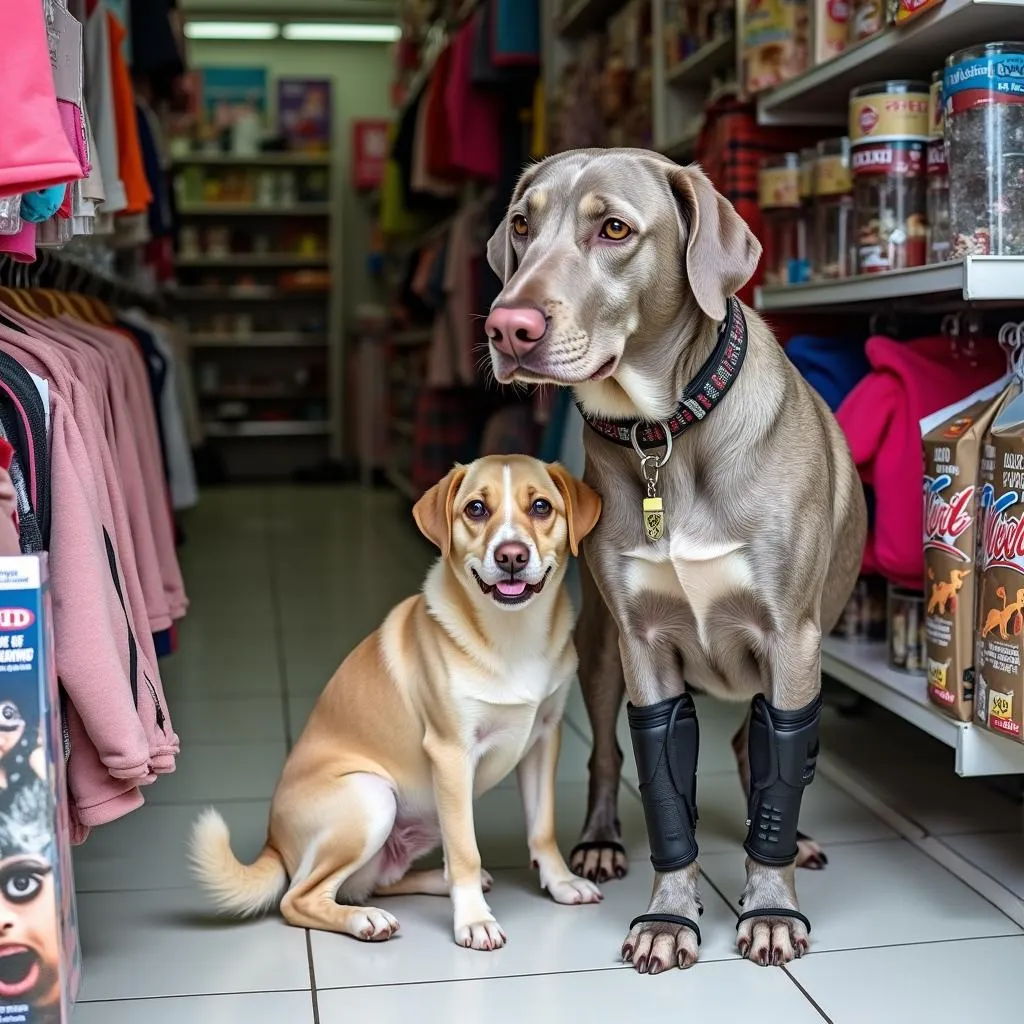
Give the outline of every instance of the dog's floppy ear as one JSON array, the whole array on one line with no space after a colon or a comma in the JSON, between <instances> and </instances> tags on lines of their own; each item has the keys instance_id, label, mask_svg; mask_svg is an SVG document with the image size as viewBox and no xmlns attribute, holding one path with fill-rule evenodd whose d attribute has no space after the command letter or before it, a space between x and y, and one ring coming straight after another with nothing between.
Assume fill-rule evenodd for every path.
<instances>
[{"instance_id":1,"label":"dog's floppy ear","mask_svg":"<svg viewBox=\"0 0 1024 1024\"><path fill-rule=\"evenodd\" d=\"M511 239L511 228L507 211L487 243L487 256L490 267L505 285L518 268ZM535 177L539 163L526 168L520 177L509 203L509 208L520 199Z\"/></svg>"},{"instance_id":2,"label":"dog's floppy ear","mask_svg":"<svg viewBox=\"0 0 1024 1024\"><path fill-rule=\"evenodd\" d=\"M418 527L425 537L440 549L442 557L447 558L451 548L453 519L453 502L459 487L466 475L466 468L457 464L444 478L424 493L414 506L413 515Z\"/></svg>"},{"instance_id":3,"label":"dog's floppy ear","mask_svg":"<svg viewBox=\"0 0 1024 1024\"><path fill-rule=\"evenodd\" d=\"M698 166L673 168L670 172L670 185L678 203L683 221L688 228L686 255L686 273L690 287L701 309L713 320L722 321L726 314L726 300L746 284L756 269L761 253L761 246L747 225L726 198L716 191L711 182Z\"/></svg>"},{"instance_id":4,"label":"dog's floppy ear","mask_svg":"<svg viewBox=\"0 0 1024 1024\"><path fill-rule=\"evenodd\" d=\"M565 503L571 554L578 555L580 542L592 531L599 519L602 508L602 499L591 487L571 475L564 467L557 463L550 463L547 468Z\"/></svg>"}]
</instances>

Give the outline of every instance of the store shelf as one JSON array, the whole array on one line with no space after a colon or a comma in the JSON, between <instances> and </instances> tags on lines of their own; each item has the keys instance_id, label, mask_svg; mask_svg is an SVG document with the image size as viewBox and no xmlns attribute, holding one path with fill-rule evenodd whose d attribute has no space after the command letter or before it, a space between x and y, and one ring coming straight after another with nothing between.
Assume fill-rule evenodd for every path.
<instances>
[{"instance_id":1,"label":"store shelf","mask_svg":"<svg viewBox=\"0 0 1024 1024\"><path fill-rule=\"evenodd\" d=\"M326 217L330 215L331 207L329 203L309 202L284 205L270 205L236 202L206 202L204 203L183 203L178 206L178 213L182 216L237 216L260 217Z\"/></svg>"},{"instance_id":2,"label":"store shelf","mask_svg":"<svg viewBox=\"0 0 1024 1024\"><path fill-rule=\"evenodd\" d=\"M945 0L939 6L923 13L901 27L892 27L757 98L758 118L762 124L843 125L847 123L848 99L851 88L873 81L913 78L928 82L932 71L942 67L945 59L951 52L964 47L997 39L1015 39L1024 36L1024 0Z\"/></svg>"},{"instance_id":3,"label":"store shelf","mask_svg":"<svg viewBox=\"0 0 1024 1024\"><path fill-rule=\"evenodd\" d=\"M264 152L250 155L214 153L197 153L173 157L172 162L174 169L195 166L324 168L329 167L331 158L329 154L314 154L283 152Z\"/></svg>"},{"instance_id":4,"label":"store shelf","mask_svg":"<svg viewBox=\"0 0 1024 1024\"><path fill-rule=\"evenodd\" d=\"M323 421L242 421L237 423L223 422L206 422L203 427L206 436L214 438L259 437L315 436L330 434L330 423Z\"/></svg>"},{"instance_id":5,"label":"store shelf","mask_svg":"<svg viewBox=\"0 0 1024 1024\"><path fill-rule=\"evenodd\" d=\"M666 80L669 85L677 87L690 87L707 85L715 74L726 70L735 65L736 60L735 39L734 35L730 33L711 40L688 57L666 71Z\"/></svg>"},{"instance_id":6,"label":"store shelf","mask_svg":"<svg viewBox=\"0 0 1024 1024\"><path fill-rule=\"evenodd\" d=\"M207 269L212 268L225 269L248 268L307 267L319 267L328 266L330 261L326 254L305 255L294 253L232 253L221 256L199 256L177 257L175 262L178 269Z\"/></svg>"},{"instance_id":7,"label":"store shelf","mask_svg":"<svg viewBox=\"0 0 1024 1024\"><path fill-rule=\"evenodd\" d=\"M420 347L430 342L433 336L433 328L429 327L413 328L396 332L390 336L390 341L394 346L403 348Z\"/></svg>"},{"instance_id":8,"label":"store shelf","mask_svg":"<svg viewBox=\"0 0 1024 1024\"><path fill-rule=\"evenodd\" d=\"M409 500L415 502L420 496L413 484L404 474L394 467L387 467L386 472L387 478L391 484L398 492Z\"/></svg>"},{"instance_id":9,"label":"store shelf","mask_svg":"<svg viewBox=\"0 0 1024 1024\"><path fill-rule=\"evenodd\" d=\"M689 162L694 155L704 122L703 114L695 119L688 129L681 135L660 149L663 154L679 163Z\"/></svg>"},{"instance_id":10,"label":"store shelf","mask_svg":"<svg viewBox=\"0 0 1024 1024\"><path fill-rule=\"evenodd\" d=\"M1024 773L1024 745L996 735L969 723L961 723L948 718L928 701L924 677L896 670L888 666L886 645L882 643L863 643L828 637L822 643L822 673L834 678L955 750L955 771L962 776L971 776Z\"/></svg>"},{"instance_id":11,"label":"store shelf","mask_svg":"<svg viewBox=\"0 0 1024 1024\"><path fill-rule=\"evenodd\" d=\"M265 348L284 347L309 348L307 347L324 348L327 343L326 337L319 334L295 332L255 332L247 335L199 334L187 334L188 346L195 348Z\"/></svg>"},{"instance_id":12,"label":"store shelf","mask_svg":"<svg viewBox=\"0 0 1024 1024\"><path fill-rule=\"evenodd\" d=\"M999 303L1024 303L1024 257L975 256L925 267L865 275L844 279L789 286L759 287L756 292L755 303L757 309L767 312L808 310L824 307L840 308L891 303L913 306L920 299Z\"/></svg>"},{"instance_id":13,"label":"store shelf","mask_svg":"<svg viewBox=\"0 0 1024 1024\"><path fill-rule=\"evenodd\" d=\"M627 0L575 0L556 22L559 34L566 37L577 37L604 27L608 19L626 5Z\"/></svg>"},{"instance_id":14,"label":"store shelf","mask_svg":"<svg viewBox=\"0 0 1024 1024\"><path fill-rule=\"evenodd\" d=\"M281 290L275 287L265 289L242 287L219 287L199 286L197 287L180 287L166 292L167 298L171 301L216 302L224 301L241 302L291 301L304 300L314 297L323 300L329 297L330 293L328 289L309 289Z\"/></svg>"}]
</instances>

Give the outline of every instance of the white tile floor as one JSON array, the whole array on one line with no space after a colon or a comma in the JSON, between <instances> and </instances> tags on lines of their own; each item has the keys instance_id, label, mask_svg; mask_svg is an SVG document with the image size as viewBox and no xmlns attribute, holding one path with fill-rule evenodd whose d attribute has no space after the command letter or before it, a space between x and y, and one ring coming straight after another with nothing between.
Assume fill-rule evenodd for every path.
<instances>
[{"instance_id":1,"label":"white tile floor","mask_svg":"<svg viewBox=\"0 0 1024 1024\"><path fill-rule=\"evenodd\" d=\"M829 868L821 873L800 872L801 901L814 923L813 954L785 969L761 969L737 958L733 948L735 901L742 888L744 809L728 743L739 710L701 701L700 840L705 878L702 961L691 971L642 978L616 961L629 918L645 909L652 882L640 804L628 769L620 806L632 867L627 880L608 883L600 907L555 907L540 894L526 864L525 837L515 785L502 785L479 802L478 831L484 862L497 878L491 902L511 939L504 951L487 954L459 949L450 938L450 908L442 898L414 897L386 901L402 922L400 937L385 945L363 946L348 938L289 929L277 916L244 925L212 918L185 869L184 841L199 807L214 801L227 817L238 854L250 858L262 845L268 802L282 761L322 685L351 646L374 627L391 604L417 587L430 557L398 502L388 495L351 490L252 489L209 492L192 518L182 556L194 605L181 633L181 651L165 665L165 684L183 746L178 772L152 788L146 808L97 832L75 857L86 972L74 1024L341 1024L352 1020L511 1023L580 1019L597 1024L663 1017L697 1022L957 1023L979 1013L990 1024L1021 1020L1018 978L1024 962L1024 932L1012 920L820 775L805 797L803 827L828 846ZM826 716L825 741L894 794L904 812L1011 892L1024 898L1024 849L1019 806L980 783L954 779L951 752L877 711L861 719ZM560 772L560 833L566 852L575 839L585 806L588 726L578 693L571 703Z\"/></svg>"}]
</instances>

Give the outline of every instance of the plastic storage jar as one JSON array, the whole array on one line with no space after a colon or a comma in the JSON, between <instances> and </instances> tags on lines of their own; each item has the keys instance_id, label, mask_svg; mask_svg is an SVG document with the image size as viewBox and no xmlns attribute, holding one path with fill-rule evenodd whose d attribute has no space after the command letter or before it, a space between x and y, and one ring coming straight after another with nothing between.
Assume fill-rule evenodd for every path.
<instances>
[{"instance_id":1,"label":"plastic storage jar","mask_svg":"<svg viewBox=\"0 0 1024 1024\"><path fill-rule=\"evenodd\" d=\"M843 137L818 142L815 171L814 232L812 277L818 280L834 279L850 276L854 271L854 251L852 242L853 204L849 138Z\"/></svg>"},{"instance_id":2,"label":"plastic storage jar","mask_svg":"<svg viewBox=\"0 0 1024 1024\"><path fill-rule=\"evenodd\" d=\"M766 285L785 285L801 281L799 236L802 217L799 188L799 157L797 153L788 153L780 156L769 157L762 162L759 174L759 203L764 219L764 264Z\"/></svg>"},{"instance_id":3,"label":"plastic storage jar","mask_svg":"<svg viewBox=\"0 0 1024 1024\"><path fill-rule=\"evenodd\" d=\"M950 225L953 257L971 254L1024 255L1024 42L997 42L960 50L947 58L943 81L944 125L949 165Z\"/></svg>"},{"instance_id":4,"label":"plastic storage jar","mask_svg":"<svg viewBox=\"0 0 1024 1024\"><path fill-rule=\"evenodd\" d=\"M942 262L950 257L951 237L949 210L949 176L946 150L943 133L941 86L942 82L942 72L934 72L929 97L928 119L930 136L926 149L926 169L927 185L926 204L927 226L927 263L932 264Z\"/></svg>"},{"instance_id":5,"label":"plastic storage jar","mask_svg":"<svg viewBox=\"0 0 1024 1024\"><path fill-rule=\"evenodd\" d=\"M797 242L797 259L790 271L790 283L803 283L811 280L813 257L814 207L814 189L817 154L816 146L800 150L798 189L801 208L801 214Z\"/></svg>"},{"instance_id":6,"label":"plastic storage jar","mask_svg":"<svg viewBox=\"0 0 1024 1024\"><path fill-rule=\"evenodd\" d=\"M854 227L857 273L870 273L925 265L927 253L925 151L927 139L928 86L918 81L895 81L868 84L852 91L850 101L851 162L854 192Z\"/></svg>"}]
</instances>

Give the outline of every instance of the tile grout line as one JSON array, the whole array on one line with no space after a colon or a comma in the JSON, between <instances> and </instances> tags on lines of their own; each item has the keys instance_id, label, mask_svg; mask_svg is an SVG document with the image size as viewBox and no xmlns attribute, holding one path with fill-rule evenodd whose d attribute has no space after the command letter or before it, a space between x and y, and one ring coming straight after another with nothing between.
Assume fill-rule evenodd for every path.
<instances>
[{"instance_id":1,"label":"tile grout line","mask_svg":"<svg viewBox=\"0 0 1024 1024\"><path fill-rule=\"evenodd\" d=\"M268 516L265 536L270 584L270 597L279 675L282 720L285 734L286 754L290 753L294 745L288 684L288 670L285 643L283 613L281 601L280 580L277 570L277 549L274 542L273 521L274 491L267 491L267 502ZM320 1019L315 967L310 931L305 929L305 938L313 1024L320 1024Z\"/></svg>"},{"instance_id":2,"label":"tile grout line","mask_svg":"<svg viewBox=\"0 0 1024 1024\"><path fill-rule=\"evenodd\" d=\"M832 1020L799 980L790 973L787 965L783 965L782 970L784 974L817 1012L827 1024L833 1024Z\"/></svg>"}]
</instances>

